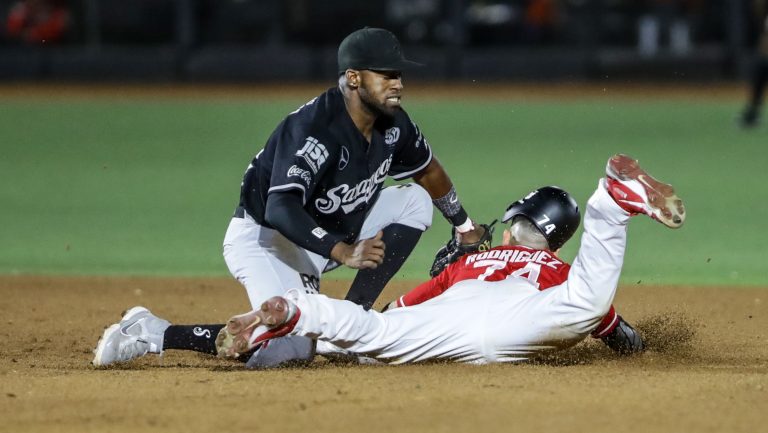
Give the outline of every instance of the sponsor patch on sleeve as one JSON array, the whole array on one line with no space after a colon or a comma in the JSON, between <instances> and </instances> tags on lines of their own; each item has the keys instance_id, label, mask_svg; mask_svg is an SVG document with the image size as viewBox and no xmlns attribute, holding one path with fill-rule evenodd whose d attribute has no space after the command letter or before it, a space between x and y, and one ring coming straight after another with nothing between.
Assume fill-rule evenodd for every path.
<instances>
[{"instance_id":1,"label":"sponsor patch on sleeve","mask_svg":"<svg viewBox=\"0 0 768 433\"><path fill-rule=\"evenodd\" d=\"M319 239L320 239L324 238L327 234L327 233L324 229L320 227L317 227L312 230L312 234Z\"/></svg>"},{"instance_id":2,"label":"sponsor patch on sleeve","mask_svg":"<svg viewBox=\"0 0 768 433\"><path fill-rule=\"evenodd\" d=\"M308 186L312 183L312 175L306 170L300 168L296 165L292 165L289 169L287 173L287 177L297 177L300 179Z\"/></svg>"},{"instance_id":3,"label":"sponsor patch on sleeve","mask_svg":"<svg viewBox=\"0 0 768 433\"><path fill-rule=\"evenodd\" d=\"M327 159L329 154L325 146L312 136L308 136L303 147L296 154L296 156L303 157L315 175Z\"/></svg>"}]
</instances>

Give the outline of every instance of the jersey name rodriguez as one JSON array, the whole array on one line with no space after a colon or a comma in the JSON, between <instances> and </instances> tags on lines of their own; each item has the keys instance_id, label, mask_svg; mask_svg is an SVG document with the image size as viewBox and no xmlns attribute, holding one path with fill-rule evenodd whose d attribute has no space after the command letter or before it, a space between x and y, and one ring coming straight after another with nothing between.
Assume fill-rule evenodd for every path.
<instances>
[{"instance_id":1,"label":"jersey name rodriguez","mask_svg":"<svg viewBox=\"0 0 768 433\"><path fill-rule=\"evenodd\" d=\"M549 267L556 270L563 262L554 257L546 251L542 250L536 250L530 251L514 249L493 249L485 252L468 255L465 260L465 265L469 266L480 267L496 264L506 265L508 263L532 263Z\"/></svg>"},{"instance_id":2,"label":"jersey name rodriguez","mask_svg":"<svg viewBox=\"0 0 768 433\"><path fill-rule=\"evenodd\" d=\"M332 214L341 208L344 213L348 214L355 210L361 203L366 203L374 196L386 179L388 173L392 162L392 154L388 158L383 161L375 172L368 178L361 181L353 186L346 184L342 184L332 188L327 191L325 197L318 198L315 202L315 206L318 211L325 214Z\"/></svg>"}]
</instances>

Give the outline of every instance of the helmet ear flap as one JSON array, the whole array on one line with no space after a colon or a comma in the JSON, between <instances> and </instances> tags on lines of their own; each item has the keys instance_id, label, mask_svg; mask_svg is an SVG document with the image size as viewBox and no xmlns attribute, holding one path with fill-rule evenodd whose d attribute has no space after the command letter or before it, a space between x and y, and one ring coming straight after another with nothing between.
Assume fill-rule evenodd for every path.
<instances>
[{"instance_id":1,"label":"helmet ear flap","mask_svg":"<svg viewBox=\"0 0 768 433\"><path fill-rule=\"evenodd\" d=\"M573 198L565 191L558 187L552 186L546 186L533 191L521 199L511 204L502 217L502 222L507 223L513 220L515 216L521 215L526 217L539 229L546 239L550 247L554 251L558 249L569 240L576 231L580 222L580 214L578 206Z\"/></svg>"}]
</instances>

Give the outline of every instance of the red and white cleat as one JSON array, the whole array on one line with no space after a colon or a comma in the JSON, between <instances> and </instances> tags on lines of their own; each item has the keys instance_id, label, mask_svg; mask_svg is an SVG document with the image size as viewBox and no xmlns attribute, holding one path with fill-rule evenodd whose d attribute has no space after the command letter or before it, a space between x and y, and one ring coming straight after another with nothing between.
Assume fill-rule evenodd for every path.
<instances>
[{"instance_id":1,"label":"red and white cleat","mask_svg":"<svg viewBox=\"0 0 768 433\"><path fill-rule=\"evenodd\" d=\"M244 353L248 352L263 342L268 340L286 335L292 331L302 314L296 305L282 297L276 296L264 302L259 309L244 314L233 316L221 330L217 336L216 341L217 352L219 357L235 358Z\"/></svg>"},{"instance_id":2,"label":"red and white cleat","mask_svg":"<svg viewBox=\"0 0 768 433\"><path fill-rule=\"evenodd\" d=\"M604 185L609 193L619 206L632 214L645 214L671 228L678 228L684 224L686 214L682 200L676 195L673 187L654 178L641 168L636 160L626 155L616 154L608 160Z\"/></svg>"}]
</instances>

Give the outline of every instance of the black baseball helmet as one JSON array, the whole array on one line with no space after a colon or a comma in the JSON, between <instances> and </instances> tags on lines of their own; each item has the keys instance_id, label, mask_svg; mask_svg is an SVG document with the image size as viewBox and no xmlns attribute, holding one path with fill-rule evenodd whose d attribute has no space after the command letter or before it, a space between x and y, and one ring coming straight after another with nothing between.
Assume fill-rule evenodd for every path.
<instances>
[{"instance_id":1,"label":"black baseball helmet","mask_svg":"<svg viewBox=\"0 0 768 433\"><path fill-rule=\"evenodd\" d=\"M520 215L525 217L529 220L539 229L546 239L551 250L556 250L566 243L576 231L580 222L580 214L578 206L574 199L563 189L553 186L546 186L533 191L523 198L509 205L502 218L503 223L509 222L516 216Z\"/></svg>"}]
</instances>

